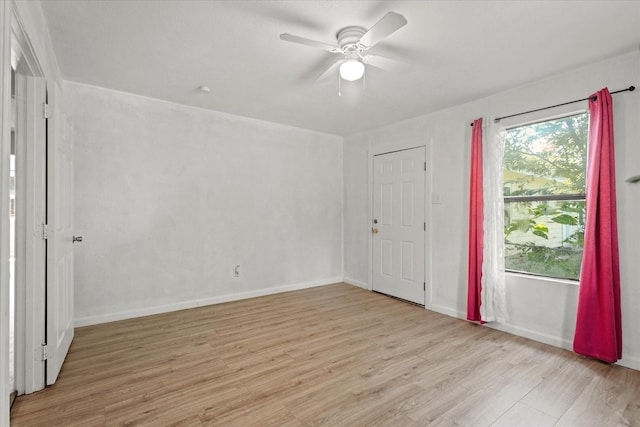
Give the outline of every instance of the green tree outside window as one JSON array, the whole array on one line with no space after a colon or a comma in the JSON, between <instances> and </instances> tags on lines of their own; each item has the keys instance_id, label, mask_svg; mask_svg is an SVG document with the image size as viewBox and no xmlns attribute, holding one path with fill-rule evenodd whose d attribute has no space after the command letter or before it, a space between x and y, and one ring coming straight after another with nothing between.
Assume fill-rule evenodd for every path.
<instances>
[{"instance_id":1,"label":"green tree outside window","mask_svg":"<svg viewBox=\"0 0 640 427\"><path fill-rule=\"evenodd\" d=\"M584 113L508 129L505 140L504 169L505 222L505 266L507 270L552 277L575 280L579 279L584 237L585 205L585 192L588 134L588 114Z\"/></svg>"}]
</instances>

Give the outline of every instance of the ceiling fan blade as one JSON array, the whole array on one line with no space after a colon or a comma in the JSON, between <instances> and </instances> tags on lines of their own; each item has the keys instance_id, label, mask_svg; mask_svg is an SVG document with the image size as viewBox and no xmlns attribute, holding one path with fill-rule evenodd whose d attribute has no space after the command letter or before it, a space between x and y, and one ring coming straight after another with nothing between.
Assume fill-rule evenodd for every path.
<instances>
[{"instance_id":1,"label":"ceiling fan blade","mask_svg":"<svg viewBox=\"0 0 640 427\"><path fill-rule=\"evenodd\" d=\"M364 56L363 61L364 63L386 71L399 71L408 69L409 65L405 63L396 60L381 56L369 54L369 55Z\"/></svg>"},{"instance_id":2,"label":"ceiling fan blade","mask_svg":"<svg viewBox=\"0 0 640 427\"><path fill-rule=\"evenodd\" d=\"M337 58L333 55L326 60L317 68L315 72L310 75L309 78L317 81L330 74L332 70L335 70L338 65L345 61L341 58Z\"/></svg>"},{"instance_id":3,"label":"ceiling fan blade","mask_svg":"<svg viewBox=\"0 0 640 427\"><path fill-rule=\"evenodd\" d=\"M379 42L402 27L407 24L407 21L403 15L393 12L389 12L382 18L360 38L359 43L367 47L371 47Z\"/></svg>"},{"instance_id":4,"label":"ceiling fan blade","mask_svg":"<svg viewBox=\"0 0 640 427\"><path fill-rule=\"evenodd\" d=\"M317 48L322 50L331 51L329 52L335 51L336 47L325 43L297 36L288 33L284 33L279 35L281 40L282 40L300 44Z\"/></svg>"}]
</instances>

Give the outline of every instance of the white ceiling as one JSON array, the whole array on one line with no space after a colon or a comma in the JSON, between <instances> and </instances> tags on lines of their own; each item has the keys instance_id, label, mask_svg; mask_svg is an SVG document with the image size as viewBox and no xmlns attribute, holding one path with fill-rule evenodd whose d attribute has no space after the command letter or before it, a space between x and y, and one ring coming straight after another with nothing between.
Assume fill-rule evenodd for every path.
<instances>
[{"instance_id":1,"label":"white ceiling","mask_svg":"<svg viewBox=\"0 0 640 427\"><path fill-rule=\"evenodd\" d=\"M576 67L638 49L640 38L640 0L620 1L270 1L41 0L64 79L215 110L340 135L349 135L479 98ZM408 24L372 49L372 53L393 57L409 64L409 69L392 73L368 68L364 91L360 82L344 84L339 98L337 72L318 81L309 78L330 53L279 40L279 34L286 32L334 45L337 31L352 24L370 29L388 10L405 15ZM196 90L201 84L211 87L209 95Z\"/></svg>"}]
</instances>

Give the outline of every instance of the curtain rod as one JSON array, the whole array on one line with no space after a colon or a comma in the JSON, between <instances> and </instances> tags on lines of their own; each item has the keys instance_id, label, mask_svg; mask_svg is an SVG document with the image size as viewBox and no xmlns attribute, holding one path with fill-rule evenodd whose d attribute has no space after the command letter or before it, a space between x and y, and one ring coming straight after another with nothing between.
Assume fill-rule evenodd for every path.
<instances>
[{"instance_id":1,"label":"curtain rod","mask_svg":"<svg viewBox=\"0 0 640 427\"><path fill-rule=\"evenodd\" d=\"M593 100L594 102L597 98L596 94L593 96L581 99L571 101L550 106L536 109L527 111L505 116L499 117L494 119L494 122L498 122L503 119L514 117L531 113L545 110L574 103L580 102L588 100ZM635 91L636 87L632 85L627 88L615 91L609 94L615 94L628 91L630 92ZM474 126L472 122L470 126Z\"/></svg>"}]
</instances>

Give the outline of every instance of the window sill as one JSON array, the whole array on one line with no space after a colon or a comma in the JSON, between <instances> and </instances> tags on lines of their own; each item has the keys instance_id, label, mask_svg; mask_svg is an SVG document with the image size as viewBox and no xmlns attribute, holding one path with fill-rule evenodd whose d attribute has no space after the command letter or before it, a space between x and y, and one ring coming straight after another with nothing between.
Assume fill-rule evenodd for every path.
<instances>
[{"instance_id":1,"label":"window sill","mask_svg":"<svg viewBox=\"0 0 640 427\"><path fill-rule=\"evenodd\" d=\"M528 279L537 281L541 281L551 283L560 283L572 286L579 286L579 281L541 276L532 275L521 273L505 271L505 276L509 276Z\"/></svg>"}]
</instances>

